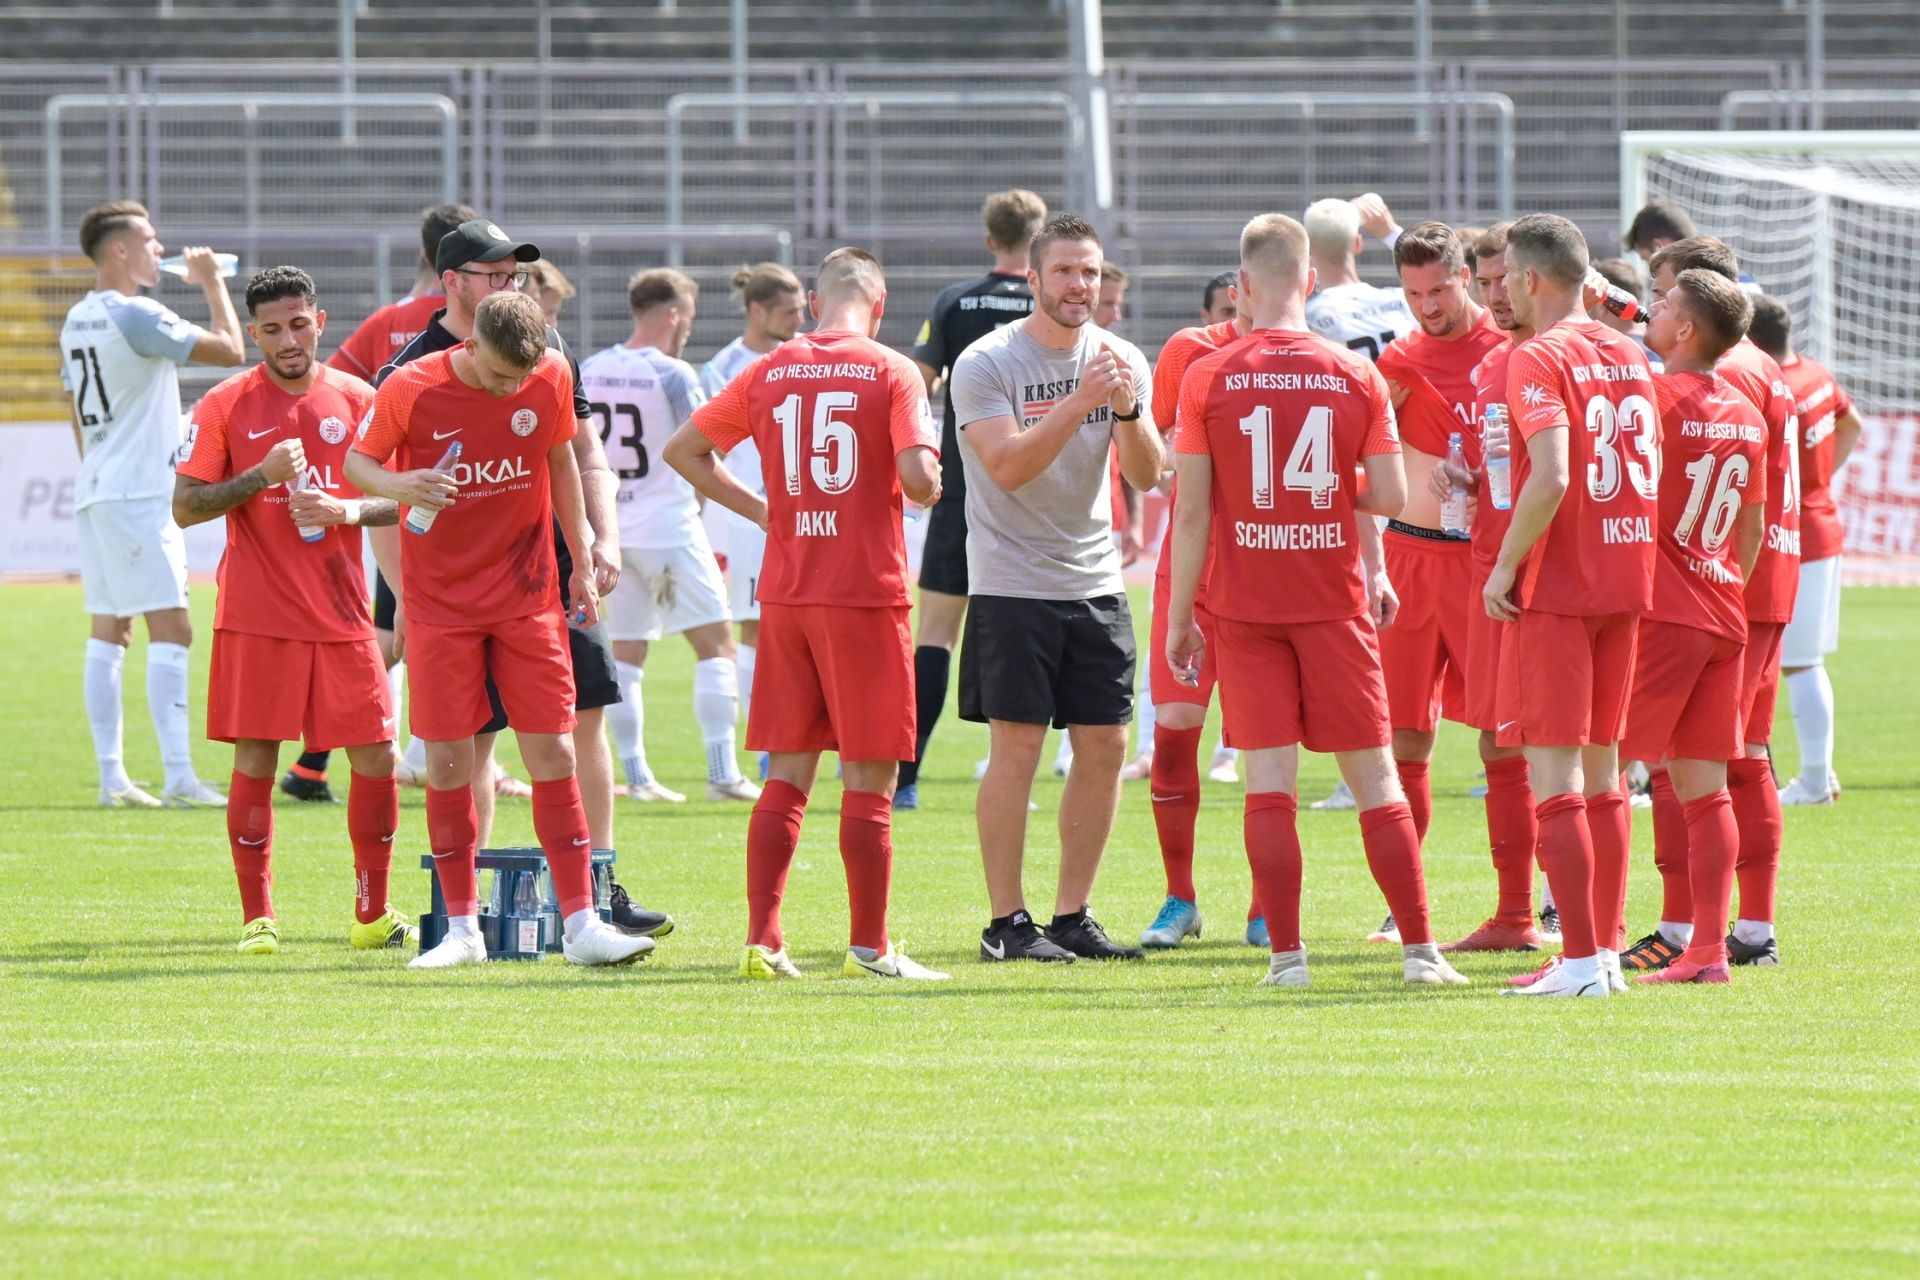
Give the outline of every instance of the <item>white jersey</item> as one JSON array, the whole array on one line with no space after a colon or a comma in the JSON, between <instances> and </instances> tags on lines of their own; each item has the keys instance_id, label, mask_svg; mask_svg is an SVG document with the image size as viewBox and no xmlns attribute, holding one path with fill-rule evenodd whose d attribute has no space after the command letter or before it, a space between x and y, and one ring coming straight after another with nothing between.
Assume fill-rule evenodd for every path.
<instances>
[{"instance_id":1,"label":"white jersey","mask_svg":"<svg viewBox=\"0 0 1920 1280\"><path fill-rule=\"evenodd\" d=\"M1401 291L1357 282L1314 291L1306 300L1306 318L1310 329L1320 336L1377 360L1381 352L1395 339L1413 330L1417 323L1407 306Z\"/></svg>"},{"instance_id":2,"label":"white jersey","mask_svg":"<svg viewBox=\"0 0 1920 1280\"><path fill-rule=\"evenodd\" d=\"M580 382L599 425L610 463L619 477L618 516L623 548L667 549L705 542L696 494L689 482L657 458L658 450L706 399L691 366L652 347L636 348L616 344L580 363Z\"/></svg>"},{"instance_id":3,"label":"white jersey","mask_svg":"<svg viewBox=\"0 0 1920 1280\"><path fill-rule=\"evenodd\" d=\"M77 510L99 501L171 497L183 438L177 366L189 362L199 330L157 301L109 290L92 291L69 311L61 333L62 378L81 429L82 455L76 486Z\"/></svg>"},{"instance_id":4,"label":"white jersey","mask_svg":"<svg viewBox=\"0 0 1920 1280\"><path fill-rule=\"evenodd\" d=\"M706 398L713 398L735 377L764 354L753 350L739 337L711 357L700 370ZM706 525L717 547L732 556L741 536L763 541L765 536L758 526L715 502L706 506ZM745 487L762 497L766 494L761 457L755 442L750 436L724 455L724 466Z\"/></svg>"}]
</instances>

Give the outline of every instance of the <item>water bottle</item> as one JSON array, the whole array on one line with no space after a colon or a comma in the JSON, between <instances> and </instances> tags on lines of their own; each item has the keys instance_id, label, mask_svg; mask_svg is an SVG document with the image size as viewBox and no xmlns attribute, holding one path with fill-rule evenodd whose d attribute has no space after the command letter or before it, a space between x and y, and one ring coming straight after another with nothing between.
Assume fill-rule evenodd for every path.
<instances>
[{"instance_id":1,"label":"water bottle","mask_svg":"<svg viewBox=\"0 0 1920 1280\"><path fill-rule=\"evenodd\" d=\"M1466 491L1458 482L1450 486L1449 495L1442 503L1440 508L1442 529L1448 533L1463 535L1467 532L1467 520ZM1467 470L1461 432L1450 433L1446 459L1447 464L1463 472Z\"/></svg>"},{"instance_id":2,"label":"water bottle","mask_svg":"<svg viewBox=\"0 0 1920 1280\"><path fill-rule=\"evenodd\" d=\"M514 899L513 913L516 927L516 950L522 955L537 955L540 951L541 912L536 882L538 873L520 872L515 874L518 883Z\"/></svg>"},{"instance_id":3,"label":"water bottle","mask_svg":"<svg viewBox=\"0 0 1920 1280\"><path fill-rule=\"evenodd\" d=\"M1512 505L1510 418L1507 406L1503 404L1487 404L1483 411L1483 447L1487 496L1493 508L1502 511L1510 510Z\"/></svg>"},{"instance_id":4,"label":"water bottle","mask_svg":"<svg viewBox=\"0 0 1920 1280\"><path fill-rule=\"evenodd\" d=\"M437 516L437 511L411 506L405 522L406 530L416 534L425 534L430 530ZM463 453L461 441L455 440L434 467L435 471L450 472L458 462Z\"/></svg>"},{"instance_id":5,"label":"water bottle","mask_svg":"<svg viewBox=\"0 0 1920 1280\"><path fill-rule=\"evenodd\" d=\"M229 253L215 253L213 256L218 276L222 278L231 278L237 274L238 264L237 255ZM160 270L176 277L185 279L187 271L184 255L172 255L161 260L158 264Z\"/></svg>"},{"instance_id":6,"label":"water bottle","mask_svg":"<svg viewBox=\"0 0 1920 1280\"><path fill-rule=\"evenodd\" d=\"M325 526L295 525L303 541L310 544L320 541L325 535ZM290 494L310 489L318 490L319 486L313 482L313 472L309 471L289 482L288 486Z\"/></svg>"},{"instance_id":7,"label":"water bottle","mask_svg":"<svg viewBox=\"0 0 1920 1280\"><path fill-rule=\"evenodd\" d=\"M1644 320L1643 310L1637 298L1609 281L1598 271L1590 268L1586 280L1586 286L1600 293L1600 304L1617 317L1628 322L1638 322Z\"/></svg>"},{"instance_id":8,"label":"water bottle","mask_svg":"<svg viewBox=\"0 0 1920 1280\"><path fill-rule=\"evenodd\" d=\"M544 865L538 875L538 897L542 916L545 922L545 936L549 946L561 936L563 928L557 896L557 890L549 868Z\"/></svg>"}]
</instances>

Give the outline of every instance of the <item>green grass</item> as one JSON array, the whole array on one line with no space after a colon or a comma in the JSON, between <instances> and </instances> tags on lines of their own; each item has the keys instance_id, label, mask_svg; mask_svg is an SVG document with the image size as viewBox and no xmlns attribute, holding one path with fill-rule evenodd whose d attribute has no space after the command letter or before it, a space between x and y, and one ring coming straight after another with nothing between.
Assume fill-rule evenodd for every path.
<instances>
[{"instance_id":1,"label":"green grass","mask_svg":"<svg viewBox=\"0 0 1920 1280\"><path fill-rule=\"evenodd\" d=\"M1210 926L1204 942L1136 966L987 967L973 958L985 902L973 839L971 766L985 746L976 727L944 722L916 812L898 820L893 932L955 981L915 991L836 979L846 920L830 777L822 781L793 875L784 921L807 982L762 988L731 978L744 928L744 809L710 804L621 811L622 879L681 924L647 967L614 974L514 963L431 977L344 947L351 884L341 808L280 807L276 863L284 951L267 959L233 954L241 922L219 814L98 812L79 690L84 623L74 587L0 588L0 650L9 655L0 888L9 917L0 968L0 1275L639 1275L1203 1274L1909 1276L1920 1273L1920 986L1912 978L1919 813L1911 743L1920 689L1907 675L1920 592L1851 592L1837 661L1843 805L1787 814L1780 970L1738 972L1731 988L1635 991L1606 1005L1496 999L1514 959L1466 958L1470 989L1408 992L1389 951L1357 941L1380 915L1351 814L1302 814L1314 987L1298 993L1256 987L1264 963L1238 939L1247 890L1236 789L1207 785L1198 872ZM1428 878L1443 935L1477 924L1493 899L1469 738L1450 729L1437 753ZM1100 914L1122 936L1143 927L1163 893L1146 795L1130 786L1097 896ZM687 651L658 645L647 685L652 759L669 786L698 783ZM420 793L405 792L395 900L415 911L426 901ZM136 778L157 776L137 640L127 679L129 764ZM1038 785L1029 892L1050 901L1058 782ZM1646 814L1638 815L1631 923L1644 928L1658 907ZM506 802L496 843L531 842L526 803ZM225 779L225 749L202 744L201 772ZM1332 768L1310 759L1302 790L1323 793ZM204 666L213 592L196 591Z\"/></svg>"}]
</instances>

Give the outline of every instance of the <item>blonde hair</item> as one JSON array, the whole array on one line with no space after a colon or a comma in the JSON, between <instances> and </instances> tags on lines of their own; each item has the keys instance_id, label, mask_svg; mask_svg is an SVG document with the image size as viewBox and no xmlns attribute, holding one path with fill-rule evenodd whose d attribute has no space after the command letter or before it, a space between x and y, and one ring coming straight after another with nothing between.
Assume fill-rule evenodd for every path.
<instances>
[{"instance_id":1,"label":"blonde hair","mask_svg":"<svg viewBox=\"0 0 1920 1280\"><path fill-rule=\"evenodd\" d=\"M1324 261L1341 262L1351 254L1353 242L1360 232L1360 215L1350 201L1338 198L1327 198L1315 202L1306 209L1302 222L1312 257Z\"/></svg>"},{"instance_id":2,"label":"blonde hair","mask_svg":"<svg viewBox=\"0 0 1920 1280\"><path fill-rule=\"evenodd\" d=\"M1310 242L1309 234L1298 221L1281 214L1271 213L1253 218L1244 226L1240 240L1242 266L1249 274L1263 280L1284 281L1298 276L1304 265Z\"/></svg>"},{"instance_id":3,"label":"blonde hair","mask_svg":"<svg viewBox=\"0 0 1920 1280\"><path fill-rule=\"evenodd\" d=\"M578 291L556 265L544 260L536 260L528 265L530 287L551 292L562 300L574 298Z\"/></svg>"},{"instance_id":4,"label":"blonde hair","mask_svg":"<svg viewBox=\"0 0 1920 1280\"><path fill-rule=\"evenodd\" d=\"M990 238L997 247L1010 253L1025 249L1047 219L1048 209L1043 199L1031 190L1015 188L989 195L983 204L982 215Z\"/></svg>"}]
</instances>

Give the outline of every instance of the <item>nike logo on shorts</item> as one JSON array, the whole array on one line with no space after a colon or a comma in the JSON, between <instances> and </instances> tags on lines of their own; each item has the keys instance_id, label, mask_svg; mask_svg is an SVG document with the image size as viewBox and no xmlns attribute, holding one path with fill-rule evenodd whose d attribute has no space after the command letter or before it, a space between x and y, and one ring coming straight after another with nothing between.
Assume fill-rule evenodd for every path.
<instances>
[{"instance_id":1,"label":"nike logo on shorts","mask_svg":"<svg viewBox=\"0 0 1920 1280\"><path fill-rule=\"evenodd\" d=\"M1496 728L1496 732L1503 732L1517 725L1518 721L1514 720L1498 724Z\"/></svg>"}]
</instances>

